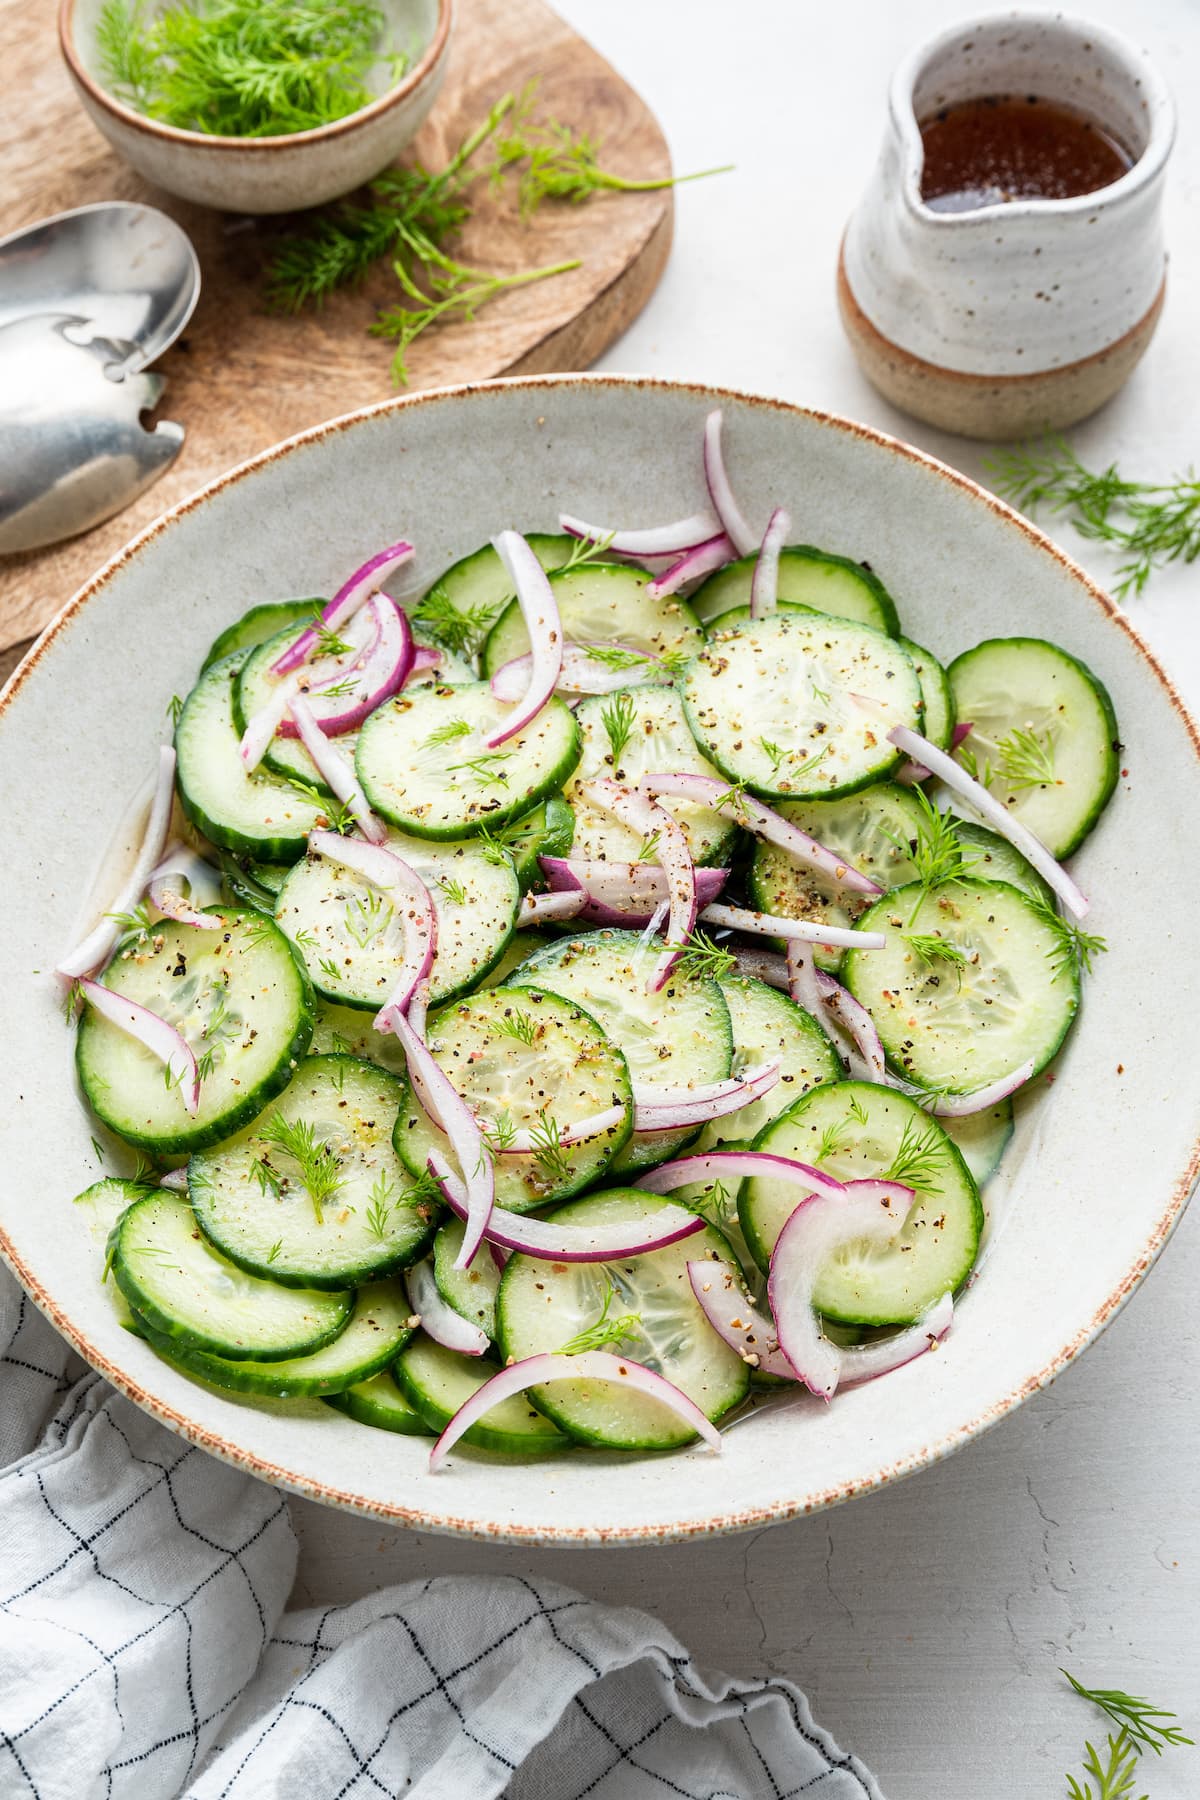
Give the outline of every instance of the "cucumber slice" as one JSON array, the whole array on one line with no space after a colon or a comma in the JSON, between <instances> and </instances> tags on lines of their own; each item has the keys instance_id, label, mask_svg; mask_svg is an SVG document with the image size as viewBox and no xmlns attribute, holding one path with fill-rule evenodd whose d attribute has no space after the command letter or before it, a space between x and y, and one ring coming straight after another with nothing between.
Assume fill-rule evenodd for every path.
<instances>
[{"instance_id":1,"label":"cucumber slice","mask_svg":"<svg viewBox=\"0 0 1200 1800\"><path fill-rule=\"evenodd\" d=\"M274 923L257 912L227 908L223 932L160 920L149 937L134 940L118 951L101 977L103 984L165 1018L188 1041L200 1064L202 1080L198 1112L190 1117L177 1086L168 1086L163 1066L144 1046L86 1007L76 1036L76 1065L83 1090L96 1116L127 1141L157 1153L182 1153L216 1143L254 1117L287 1084L312 1035L315 1001L301 962Z\"/></svg>"},{"instance_id":2,"label":"cucumber slice","mask_svg":"<svg viewBox=\"0 0 1200 1800\"><path fill-rule=\"evenodd\" d=\"M624 1057L579 1004L528 988L500 987L459 1000L429 1019L427 1041L438 1063L467 1100L487 1136L499 1147L506 1133L529 1130L545 1141L541 1154L495 1154L496 1204L520 1213L575 1194L599 1179L629 1137L633 1120L632 1091ZM406 1089L395 1125L395 1148L408 1169L417 1177L425 1172L430 1152L445 1148L445 1138ZM563 1149L557 1136L616 1105L624 1108L620 1124Z\"/></svg>"},{"instance_id":3,"label":"cucumber slice","mask_svg":"<svg viewBox=\"0 0 1200 1800\"><path fill-rule=\"evenodd\" d=\"M287 1286L340 1290L410 1264L423 1252L440 1212L428 1180L415 1186L395 1156L390 1139L403 1084L374 1064L335 1054L302 1061L289 1088L268 1115L218 1149L193 1156L188 1166L189 1195L200 1227L217 1248L240 1267ZM305 1150L316 1166L305 1172ZM286 1131L287 1148L278 1139Z\"/></svg>"},{"instance_id":4,"label":"cucumber slice","mask_svg":"<svg viewBox=\"0 0 1200 1800\"><path fill-rule=\"evenodd\" d=\"M281 1399L324 1396L342 1391L385 1370L413 1335L407 1297L400 1283L383 1281L364 1288L355 1296L354 1309L345 1327L333 1341L305 1355L270 1361L234 1360L181 1344L140 1321L149 1343L169 1361L220 1388Z\"/></svg>"},{"instance_id":5,"label":"cucumber slice","mask_svg":"<svg viewBox=\"0 0 1200 1800\"><path fill-rule=\"evenodd\" d=\"M870 1011L892 1067L922 1087L954 1094L971 1093L1011 1074L1033 1059L1032 1079L1056 1054L1079 1008L1078 972L1053 915L1007 884L961 880L927 892L916 883L887 894L862 915L859 928L885 932L886 947L873 951L847 950L843 977L852 994ZM958 955L929 957L910 942L913 933L937 937Z\"/></svg>"},{"instance_id":6,"label":"cucumber slice","mask_svg":"<svg viewBox=\"0 0 1200 1800\"><path fill-rule=\"evenodd\" d=\"M624 1055L633 1081L675 1088L701 1086L728 1077L733 1049L728 1007L717 983L675 974L658 994L648 993L648 981L661 949L644 944L638 933L605 929L558 940L537 954L510 978L510 987L555 992L587 1012ZM635 1133L613 1162L609 1173L645 1168L665 1160L696 1134L691 1131Z\"/></svg>"},{"instance_id":7,"label":"cucumber slice","mask_svg":"<svg viewBox=\"0 0 1200 1800\"><path fill-rule=\"evenodd\" d=\"M276 896L292 865L288 864L255 862L244 853L239 854L226 850L218 850L217 857L222 873L224 887L233 903L269 914L273 913Z\"/></svg>"},{"instance_id":8,"label":"cucumber slice","mask_svg":"<svg viewBox=\"0 0 1200 1800\"><path fill-rule=\"evenodd\" d=\"M275 918L302 955L314 985L321 997L353 1007L375 1010L382 1006L396 981L401 949L402 921L397 920L390 902L362 876L329 859L314 856L298 863L279 892ZM431 893L438 924L437 954L431 976L431 1000L446 1000L475 985L498 961L514 928L521 895L509 856L494 846L474 839L434 845L425 840L390 832L385 845L414 869Z\"/></svg>"},{"instance_id":9,"label":"cucumber slice","mask_svg":"<svg viewBox=\"0 0 1200 1800\"><path fill-rule=\"evenodd\" d=\"M676 596L654 599L646 591L652 575L628 565L596 563L553 573L551 579L566 643L616 645L681 662L695 656L701 648L705 637L690 605ZM507 662L529 652L529 637L518 605L514 601L494 625L483 650L483 669L489 677Z\"/></svg>"},{"instance_id":10,"label":"cucumber slice","mask_svg":"<svg viewBox=\"0 0 1200 1800\"><path fill-rule=\"evenodd\" d=\"M518 1360L542 1352L558 1351L595 1325L630 1317L629 1333L610 1346L662 1374L682 1390L715 1422L745 1399L750 1371L740 1356L712 1330L696 1300L687 1273L688 1261L730 1255L729 1245L718 1231L708 1228L654 1253L602 1264L558 1264L523 1255L511 1256L501 1281L497 1305L497 1326L503 1357ZM694 1433L659 1402L610 1382L559 1381L530 1391L539 1409L574 1439L615 1449L667 1449L692 1440ZM635 1224L651 1216L668 1202L635 1189L614 1189L574 1203L567 1214L573 1223L626 1221Z\"/></svg>"},{"instance_id":11,"label":"cucumber slice","mask_svg":"<svg viewBox=\"0 0 1200 1800\"><path fill-rule=\"evenodd\" d=\"M485 827L492 829L527 812L565 782L579 760L579 736L572 713L562 700L553 697L526 729L495 750L488 750L487 739L512 715L513 707L495 699L486 681L462 687L439 686L402 693L378 708L361 727L356 755L357 774L369 803L389 822L420 837L441 840L458 838Z\"/></svg>"},{"instance_id":12,"label":"cucumber slice","mask_svg":"<svg viewBox=\"0 0 1200 1800\"><path fill-rule=\"evenodd\" d=\"M306 626L327 602L322 597L263 603L253 607L217 636L203 661L200 673L204 674L216 663L233 654L251 650L291 627Z\"/></svg>"},{"instance_id":13,"label":"cucumber slice","mask_svg":"<svg viewBox=\"0 0 1200 1800\"><path fill-rule=\"evenodd\" d=\"M963 766L1043 842L1057 859L1071 854L1091 831L1114 791L1118 775L1119 731L1108 691L1085 665L1055 645L1033 638L990 639L955 659L948 672L959 719L971 722L972 731L956 754Z\"/></svg>"},{"instance_id":14,"label":"cucumber slice","mask_svg":"<svg viewBox=\"0 0 1200 1800\"><path fill-rule=\"evenodd\" d=\"M375 1030L372 1013L321 999L316 1003L316 1021L309 1051L312 1056L332 1054L343 1055L373 1063L402 1079L407 1075L407 1065L403 1050L394 1034Z\"/></svg>"},{"instance_id":15,"label":"cucumber slice","mask_svg":"<svg viewBox=\"0 0 1200 1800\"><path fill-rule=\"evenodd\" d=\"M521 892L546 885L538 859L541 855L564 856L571 850L575 828L575 814L563 797L556 792L529 813L496 830L494 837L510 854Z\"/></svg>"},{"instance_id":16,"label":"cucumber slice","mask_svg":"<svg viewBox=\"0 0 1200 1800\"><path fill-rule=\"evenodd\" d=\"M799 605L830 615L854 620L894 636L899 630L899 621L891 596L867 565L805 545L785 547L780 556L777 593L779 601ZM732 608L748 605L757 556L757 551L726 566L706 579L691 598L696 614L707 625Z\"/></svg>"},{"instance_id":17,"label":"cucumber slice","mask_svg":"<svg viewBox=\"0 0 1200 1800\"><path fill-rule=\"evenodd\" d=\"M325 1396L325 1403L360 1424L410 1435L430 1436L430 1430L424 1421L401 1396L390 1370L375 1375L340 1392Z\"/></svg>"},{"instance_id":18,"label":"cucumber slice","mask_svg":"<svg viewBox=\"0 0 1200 1800\"><path fill-rule=\"evenodd\" d=\"M917 674L921 689L924 711L923 735L939 748L949 749L956 718L953 695L945 668L929 651L901 635L897 640L909 657Z\"/></svg>"},{"instance_id":19,"label":"cucumber slice","mask_svg":"<svg viewBox=\"0 0 1200 1800\"><path fill-rule=\"evenodd\" d=\"M808 1013L787 996L754 979L732 976L719 978L720 989L729 1010L734 1050L730 1072L736 1075L779 1056L783 1062L778 1084L760 1099L705 1125L694 1147L697 1153L753 1138L767 1123L815 1086L842 1078L841 1061L822 1029Z\"/></svg>"},{"instance_id":20,"label":"cucumber slice","mask_svg":"<svg viewBox=\"0 0 1200 1800\"><path fill-rule=\"evenodd\" d=\"M463 1404L499 1369L488 1359L464 1356L444 1348L421 1333L409 1344L394 1366L394 1376L402 1396L433 1431L440 1433ZM462 1441L479 1448L518 1455L524 1458L553 1454L568 1447L564 1435L521 1394L503 1400L465 1433Z\"/></svg>"},{"instance_id":21,"label":"cucumber slice","mask_svg":"<svg viewBox=\"0 0 1200 1800\"><path fill-rule=\"evenodd\" d=\"M1055 893L1045 880L1013 845L993 831L972 821L955 820L956 830L970 874L974 879L1005 882L1054 909L1057 904Z\"/></svg>"},{"instance_id":22,"label":"cucumber slice","mask_svg":"<svg viewBox=\"0 0 1200 1800\"><path fill-rule=\"evenodd\" d=\"M580 793L580 784L602 777L613 777L634 786L644 773L668 770L717 777L719 772L702 756L691 737L680 698L671 688L639 686L619 691L616 695L586 699L575 709L582 742L581 760L565 791L574 819L573 853L580 858L624 862L637 860L644 846L641 835L602 810L588 805ZM728 812L668 797L658 803L681 823L695 862L716 866L731 855L738 832ZM614 765L613 742L622 747Z\"/></svg>"},{"instance_id":23,"label":"cucumber slice","mask_svg":"<svg viewBox=\"0 0 1200 1800\"><path fill-rule=\"evenodd\" d=\"M848 1246L823 1268L814 1294L821 1313L846 1324L880 1325L910 1323L946 1292L958 1290L974 1266L984 1217L975 1186L961 1154L938 1123L900 1091L854 1081L816 1088L768 1126L753 1147L816 1165L837 1179L892 1178L917 1188L918 1197L895 1244L881 1250L859 1243ZM738 1207L745 1238L759 1266L766 1271L779 1232L802 1196L796 1185L755 1178L744 1183Z\"/></svg>"},{"instance_id":24,"label":"cucumber slice","mask_svg":"<svg viewBox=\"0 0 1200 1800\"><path fill-rule=\"evenodd\" d=\"M176 729L177 780L182 810L203 836L216 845L263 861L292 862L304 852L309 831L325 817L323 806L268 770L247 774L239 754L240 735L234 720L233 686L241 661L240 653L210 667L187 698Z\"/></svg>"},{"instance_id":25,"label":"cucumber slice","mask_svg":"<svg viewBox=\"0 0 1200 1800\"><path fill-rule=\"evenodd\" d=\"M442 1299L463 1317L480 1327L491 1340L496 1336L495 1302L502 1270L485 1245L473 1258L469 1269L460 1269L454 1266L465 1236L465 1226L458 1218L450 1218L440 1227L435 1241L433 1262L435 1282Z\"/></svg>"},{"instance_id":26,"label":"cucumber slice","mask_svg":"<svg viewBox=\"0 0 1200 1800\"><path fill-rule=\"evenodd\" d=\"M767 798L825 798L881 780L900 760L886 733L897 725L921 728L921 691L915 669L895 640L864 626L787 610L715 635L690 665L685 678L684 699L689 726L698 743L721 772Z\"/></svg>"},{"instance_id":27,"label":"cucumber slice","mask_svg":"<svg viewBox=\"0 0 1200 1800\"><path fill-rule=\"evenodd\" d=\"M468 685L477 679L478 673L475 662L441 644L428 632L414 624L413 629L414 642L419 646L426 645L439 649L441 656L441 661L436 668L413 677L405 684L405 691L413 691L419 687L435 687L441 685Z\"/></svg>"},{"instance_id":28,"label":"cucumber slice","mask_svg":"<svg viewBox=\"0 0 1200 1800\"><path fill-rule=\"evenodd\" d=\"M1014 1131L1013 1101L1010 1097L997 1105L963 1117L938 1121L959 1150L977 1188L981 1190L998 1167Z\"/></svg>"},{"instance_id":29,"label":"cucumber slice","mask_svg":"<svg viewBox=\"0 0 1200 1800\"><path fill-rule=\"evenodd\" d=\"M233 703L234 723L240 738L249 720L278 692L278 680L270 675L271 666L295 639L295 629L283 631L253 649L242 664L235 682ZM316 788L319 793L331 796L332 792L301 742L294 738L274 736L268 744L260 764L284 780L292 778ZM333 741L341 754L353 762L359 733L357 729L340 735ZM352 658L348 656L340 660L346 665Z\"/></svg>"},{"instance_id":30,"label":"cucumber slice","mask_svg":"<svg viewBox=\"0 0 1200 1800\"><path fill-rule=\"evenodd\" d=\"M490 542L453 565L433 584L411 613L414 633L463 656L474 658L495 621L515 597L513 585L498 554ZM525 540L546 570L560 567L578 547L577 539L565 535L528 533Z\"/></svg>"},{"instance_id":31,"label":"cucumber slice","mask_svg":"<svg viewBox=\"0 0 1200 1800\"><path fill-rule=\"evenodd\" d=\"M105 1178L95 1183L75 1197L73 1204L80 1207L96 1252L98 1265L107 1270L109 1245L114 1231L123 1215L134 1202L145 1198L156 1190L145 1183L119 1178ZM120 1323L128 1329L138 1331L140 1327L120 1288L103 1278L106 1292L112 1302Z\"/></svg>"},{"instance_id":32,"label":"cucumber slice","mask_svg":"<svg viewBox=\"0 0 1200 1800\"><path fill-rule=\"evenodd\" d=\"M314 1352L337 1337L350 1320L355 1297L349 1292L320 1292L282 1285L248 1274L222 1256L197 1229L192 1207L179 1195L160 1189L135 1202L124 1214L112 1240L112 1268L115 1279L136 1314L156 1332L179 1345L238 1360L277 1361Z\"/></svg>"},{"instance_id":33,"label":"cucumber slice","mask_svg":"<svg viewBox=\"0 0 1200 1800\"><path fill-rule=\"evenodd\" d=\"M557 941L555 937L544 930L532 929L523 929L514 932L506 944L498 961L476 985L475 992L506 985L510 975L541 949Z\"/></svg>"}]
</instances>

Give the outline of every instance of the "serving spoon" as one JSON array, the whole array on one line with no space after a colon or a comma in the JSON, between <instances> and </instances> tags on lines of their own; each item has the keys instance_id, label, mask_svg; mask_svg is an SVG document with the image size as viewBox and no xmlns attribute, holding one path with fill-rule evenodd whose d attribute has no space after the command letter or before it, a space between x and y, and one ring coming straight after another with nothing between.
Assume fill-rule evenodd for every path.
<instances>
[{"instance_id":1,"label":"serving spoon","mask_svg":"<svg viewBox=\"0 0 1200 1800\"><path fill-rule=\"evenodd\" d=\"M165 420L146 430L141 417L159 401L165 379L143 371L179 337L194 309L200 290L200 269L189 239L173 221L150 206L111 201L57 215L0 241L0 554L36 548L87 529L124 508L159 477L179 452L185 436L182 426Z\"/></svg>"}]
</instances>

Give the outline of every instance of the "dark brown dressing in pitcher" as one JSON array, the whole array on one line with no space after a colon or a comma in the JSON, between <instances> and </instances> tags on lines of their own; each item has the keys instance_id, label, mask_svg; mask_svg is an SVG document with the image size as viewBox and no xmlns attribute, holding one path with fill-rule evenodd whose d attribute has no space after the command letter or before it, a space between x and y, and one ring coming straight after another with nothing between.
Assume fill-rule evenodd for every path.
<instances>
[{"instance_id":1,"label":"dark brown dressing in pitcher","mask_svg":"<svg viewBox=\"0 0 1200 1800\"><path fill-rule=\"evenodd\" d=\"M1132 166L1134 158L1105 128L1084 113L1034 95L992 95L948 105L919 123L925 153L920 196L933 211L964 212L995 204L1030 199L1064 199L1092 192L1116 181Z\"/></svg>"}]
</instances>

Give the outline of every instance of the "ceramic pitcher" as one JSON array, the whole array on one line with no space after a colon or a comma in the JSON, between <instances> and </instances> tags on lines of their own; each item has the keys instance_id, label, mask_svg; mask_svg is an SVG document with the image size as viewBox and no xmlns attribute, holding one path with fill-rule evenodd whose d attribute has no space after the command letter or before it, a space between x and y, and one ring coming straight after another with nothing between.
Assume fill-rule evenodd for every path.
<instances>
[{"instance_id":1,"label":"ceramic pitcher","mask_svg":"<svg viewBox=\"0 0 1200 1800\"><path fill-rule=\"evenodd\" d=\"M1155 330L1166 292L1162 205L1166 165L1174 133L1174 106L1164 83L1145 54L1110 30L1059 15L1010 13L955 26L909 56L892 77L885 142L873 178L846 230L837 276L842 321L865 374L890 401L921 419L974 437L1016 437L1064 427L1092 413L1118 390L1143 354ZM1128 151L1132 166L1112 184L1073 198L1020 200L955 212L934 210L921 199L923 148L919 122L951 104L988 95L1035 95L1089 116Z\"/></svg>"}]
</instances>

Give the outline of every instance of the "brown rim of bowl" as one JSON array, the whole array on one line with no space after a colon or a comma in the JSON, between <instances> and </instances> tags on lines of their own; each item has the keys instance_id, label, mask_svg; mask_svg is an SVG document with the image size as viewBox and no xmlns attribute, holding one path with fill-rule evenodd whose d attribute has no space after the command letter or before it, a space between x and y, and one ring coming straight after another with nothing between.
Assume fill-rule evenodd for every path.
<instances>
[{"instance_id":1,"label":"brown rim of bowl","mask_svg":"<svg viewBox=\"0 0 1200 1800\"><path fill-rule=\"evenodd\" d=\"M234 1444L149 1393L92 1346L23 1265L0 1228L0 1254L37 1305L81 1356L127 1397L190 1442L238 1468L302 1496L385 1522L493 1543L579 1547L666 1544L735 1533L794 1519L879 1489L939 1461L996 1424L1061 1373L1115 1317L1145 1277L1179 1221L1200 1175L1200 1134L1133 1263L1085 1323L1074 1330L1046 1364L998 1400L933 1441L853 1481L790 1502L746 1507L697 1522L670 1517L660 1523L609 1530L600 1525L544 1528L489 1524L441 1510L381 1502L326 1481L313 1481ZM1027 519L962 473L889 434L838 415L735 389L642 376L572 374L529 376L445 387L382 401L309 428L234 467L154 521L103 566L60 610L0 695L1 717L28 675L104 583L174 522L235 482L299 446L321 440L376 414L465 399L492 390L611 386L686 393L814 419L924 467L1003 519L1077 581L1100 611L1127 637L1184 727L1200 762L1200 730L1157 658L1115 602L1073 560Z\"/></svg>"},{"instance_id":2,"label":"brown rim of bowl","mask_svg":"<svg viewBox=\"0 0 1200 1800\"><path fill-rule=\"evenodd\" d=\"M308 131L265 137L233 137L189 131L157 121L123 103L97 82L82 65L74 45L74 19L77 0L59 0L58 31L60 47L73 79L100 107L122 121L154 137L187 146L259 151L321 143L342 135L367 121L378 117L418 90L434 70L444 54L452 22L453 0L437 0L438 14L436 29L420 60L400 83L362 108L340 119Z\"/></svg>"}]
</instances>

